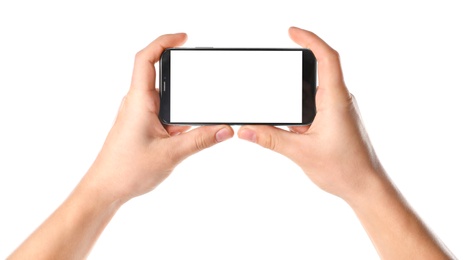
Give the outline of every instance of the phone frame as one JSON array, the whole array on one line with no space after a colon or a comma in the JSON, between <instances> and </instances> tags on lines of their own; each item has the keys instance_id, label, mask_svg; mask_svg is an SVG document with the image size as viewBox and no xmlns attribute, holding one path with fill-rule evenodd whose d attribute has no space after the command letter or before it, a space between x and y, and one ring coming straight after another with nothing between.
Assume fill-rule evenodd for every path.
<instances>
[{"instance_id":1,"label":"phone frame","mask_svg":"<svg viewBox=\"0 0 464 260\"><path fill-rule=\"evenodd\" d=\"M311 50L304 48L222 48L198 47L196 48L167 48L161 55L159 63L159 88L160 104L159 117L162 123L166 125L216 125L220 124L235 125L308 125L312 123L316 114L315 93L316 95L317 66L317 62L315 57ZM171 51L302 51L302 123L274 122L259 123L245 122L170 122L170 113L171 109L170 104L171 99L170 90L170 77Z\"/></svg>"}]
</instances>

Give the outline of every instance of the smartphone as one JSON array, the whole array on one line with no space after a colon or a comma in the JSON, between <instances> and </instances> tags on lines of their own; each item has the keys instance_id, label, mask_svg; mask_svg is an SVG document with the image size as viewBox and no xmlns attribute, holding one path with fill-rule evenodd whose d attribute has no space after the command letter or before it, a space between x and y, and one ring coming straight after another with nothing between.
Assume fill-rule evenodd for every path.
<instances>
[{"instance_id":1,"label":"smartphone","mask_svg":"<svg viewBox=\"0 0 464 260\"><path fill-rule=\"evenodd\" d=\"M160 59L159 68L160 119L163 124L190 125L226 124L232 125L253 124L284 125L306 125L312 122L316 113L315 101L316 83L316 58L309 49L298 48L170 48L164 51Z\"/></svg>"}]
</instances>

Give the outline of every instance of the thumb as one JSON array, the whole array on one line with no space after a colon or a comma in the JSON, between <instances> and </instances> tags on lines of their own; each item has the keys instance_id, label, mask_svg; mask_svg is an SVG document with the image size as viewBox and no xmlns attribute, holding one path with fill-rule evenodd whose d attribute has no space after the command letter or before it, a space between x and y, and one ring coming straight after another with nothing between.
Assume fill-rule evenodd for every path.
<instances>
[{"instance_id":1,"label":"thumb","mask_svg":"<svg viewBox=\"0 0 464 260\"><path fill-rule=\"evenodd\" d=\"M247 125L240 128L238 133L238 137L245 140L256 143L265 148L272 150L290 158L291 156L292 158L293 144L295 141L297 134L286 131L282 129L267 125Z\"/></svg>"},{"instance_id":2,"label":"thumb","mask_svg":"<svg viewBox=\"0 0 464 260\"><path fill-rule=\"evenodd\" d=\"M175 151L175 156L181 160L195 153L210 147L218 143L226 140L232 137L234 133L231 127L226 125L216 125L212 126L202 126L185 133L175 136L170 138L173 142L172 146Z\"/></svg>"}]
</instances>

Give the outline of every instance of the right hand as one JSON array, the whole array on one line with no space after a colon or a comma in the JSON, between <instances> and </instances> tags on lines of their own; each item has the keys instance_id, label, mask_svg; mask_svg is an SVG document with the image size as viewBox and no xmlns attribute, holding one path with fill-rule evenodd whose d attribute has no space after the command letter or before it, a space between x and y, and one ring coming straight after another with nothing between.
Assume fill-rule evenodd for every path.
<instances>
[{"instance_id":1,"label":"right hand","mask_svg":"<svg viewBox=\"0 0 464 260\"><path fill-rule=\"evenodd\" d=\"M361 194L368 187L371 180L383 178L384 174L362 123L354 98L349 92L344 82L338 53L312 32L293 27L289 31L290 37L298 44L305 48L311 49L315 55L318 62L318 72L319 84L316 96L317 114L311 126L299 126L289 127L290 131L283 130L272 126L258 125L252 125L242 126L238 133L239 137L280 153L289 158L299 165L310 179L323 190L348 200Z\"/></svg>"}]
</instances>

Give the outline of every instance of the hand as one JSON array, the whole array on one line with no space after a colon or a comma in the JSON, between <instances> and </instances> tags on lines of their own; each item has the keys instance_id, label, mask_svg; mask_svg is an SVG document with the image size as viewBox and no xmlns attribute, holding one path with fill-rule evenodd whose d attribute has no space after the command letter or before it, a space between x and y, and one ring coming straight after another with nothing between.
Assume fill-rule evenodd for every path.
<instances>
[{"instance_id":1,"label":"hand","mask_svg":"<svg viewBox=\"0 0 464 260\"><path fill-rule=\"evenodd\" d=\"M338 53L312 32L293 27L289 31L290 37L298 44L313 51L318 62L318 72L319 84L316 96L317 114L311 126L304 126L290 127L291 132L270 126L252 125L241 127L238 133L239 137L256 143L286 156L299 165L313 182L325 191L341 197L347 199L362 191L367 181L373 177L381 175L382 170L362 124L353 96L348 91L344 82Z\"/></svg>"},{"instance_id":2,"label":"hand","mask_svg":"<svg viewBox=\"0 0 464 260\"><path fill-rule=\"evenodd\" d=\"M199 127L188 132L189 126L165 126L158 120L159 104L159 93L155 88L156 76L154 65L159 59L165 48L179 46L186 41L186 34L172 34L159 37L136 55L131 86L129 92L123 100L116 121L107 138L103 147L94 164L84 180L100 189L113 200L127 201L131 198L145 193L153 189L167 177L178 163L192 154L225 140L233 136L232 127L223 125Z\"/></svg>"},{"instance_id":3,"label":"hand","mask_svg":"<svg viewBox=\"0 0 464 260\"><path fill-rule=\"evenodd\" d=\"M233 130L228 126L214 126L200 127L188 132L189 127L181 126L163 126L158 119L159 103L158 91L155 89L156 73L154 66L165 48L181 45L187 39L185 34L162 35L136 55L130 91L123 100L116 121L109 134L102 149L94 163L82 180L70 195L56 211L12 253L9 259L84 259L102 231L123 203L134 197L145 193L153 189L168 176L177 164L190 155L233 136Z\"/></svg>"},{"instance_id":4,"label":"hand","mask_svg":"<svg viewBox=\"0 0 464 260\"><path fill-rule=\"evenodd\" d=\"M311 180L322 189L345 200L355 212L382 259L453 259L452 253L438 241L410 208L401 195L387 177L377 158L361 120L354 98L348 91L344 82L338 53L314 34L298 28L289 28L290 37L301 46L312 50L318 61L319 85L316 96L317 114L311 126L290 127L290 132L270 126L244 126L238 131L238 136L285 155L299 165Z\"/></svg>"},{"instance_id":5,"label":"hand","mask_svg":"<svg viewBox=\"0 0 464 260\"><path fill-rule=\"evenodd\" d=\"M231 126L214 126L200 127L186 133L189 127L179 126L164 127L158 119L159 101L158 92L155 88L156 73L154 67L164 49L182 44L186 39L186 34L163 35L137 54L130 91L123 101L115 123L99 155L89 171L68 198L9 258L14 259L80 259L85 258L95 241L121 205L128 200L151 190L169 175L176 165L188 156L233 136ZM290 132L269 126L243 126L239 132L239 137L252 141L283 154L297 163L313 181L323 189L349 201L357 197L362 201L352 208L358 216L382 258L387 259L452 259L451 254L438 243L385 177L380 165L371 146L358 114L354 100L344 85L338 54L314 34L297 28L290 28L290 35L294 41L305 47L312 49L319 63L320 85L316 97L317 115L311 127L292 127ZM386 185L377 186L369 196L357 196L374 183L369 180L379 180Z\"/></svg>"}]
</instances>

